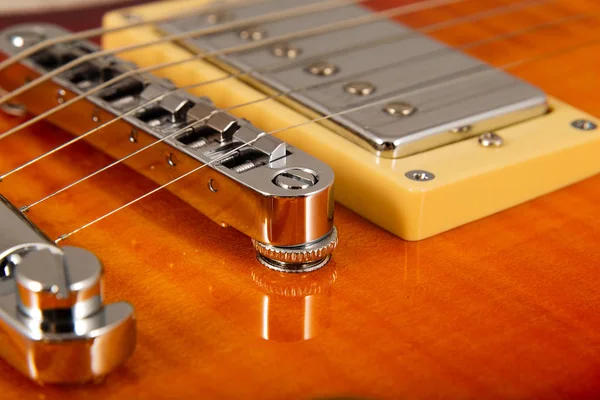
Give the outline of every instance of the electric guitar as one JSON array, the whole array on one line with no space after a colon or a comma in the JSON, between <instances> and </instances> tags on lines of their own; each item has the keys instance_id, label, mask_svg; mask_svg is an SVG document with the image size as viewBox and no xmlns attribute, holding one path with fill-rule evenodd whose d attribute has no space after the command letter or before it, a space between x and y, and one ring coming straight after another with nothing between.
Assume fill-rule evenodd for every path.
<instances>
[{"instance_id":1,"label":"electric guitar","mask_svg":"<svg viewBox=\"0 0 600 400\"><path fill-rule=\"evenodd\" d=\"M598 64L600 4L590 0L416 0L240 0L234 1L175 0L36 16L0 18L0 355L1 398L361 398L596 398L600 392L600 293L596 277L600 261L600 119Z\"/></svg>"}]
</instances>

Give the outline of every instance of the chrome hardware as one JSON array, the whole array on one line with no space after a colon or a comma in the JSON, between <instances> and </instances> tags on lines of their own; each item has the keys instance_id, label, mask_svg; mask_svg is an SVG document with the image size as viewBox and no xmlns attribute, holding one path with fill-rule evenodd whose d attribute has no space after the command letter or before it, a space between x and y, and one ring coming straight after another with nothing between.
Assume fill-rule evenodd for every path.
<instances>
[{"instance_id":1,"label":"chrome hardware","mask_svg":"<svg viewBox=\"0 0 600 400\"><path fill-rule=\"evenodd\" d=\"M577 120L573 121L571 125L575 128L581 130L588 131L597 129L598 125L593 122L588 120L579 119L581 120Z\"/></svg>"},{"instance_id":2,"label":"chrome hardware","mask_svg":"<svg viewBox=\"0 0 600 400\"><path fill-rule=\"evenodd\" d=\"M456 128L454 128L449 132L454 133L461 134L470 132L472 128L472 127L468 125L467 125Z\"/></svg>"},{"instance_id":3,"label":"chrome hardware","mask_svg":"<svg viewBox=\"0 0 600 400\"><path fill-rule=\"evenodd\" d=\"M326 62L316 62L308 66L306 69L310 74L317 76L330 76L335 74L340 70L336 65Z\"/></svg>"},{"instance_id":4,"label":"chrome hardware","mask_svg":"<svg viewBox=\"0 0 600 400\"><path fill-rule=\"evenodd\" d=\"M240 38L246 40L258 41L264 39L266 36L266 31L263 29L254 27L252 28L247 28L240 31L239 34Z\"/></svg>"},{"instance_id":5,"label":"chrome hardware","mask_svg":"<svg viewBox=\"0 0 600 400\"><path fill-rule=\"evenodd\" d=\"M295 190L306 189L316 184L318 180L318 175L314 171L310 171L305 169L294 168L280 172L273 180L276 185L288 190Z\"/></svg>"},{"instance_id":6,"label":"chrome hardware","mask_svg":"<svg viewBox=\"0 0 600 400\"><path fill-rule=\"evenodd\" d=\"M286 58L291 59L295 59L301 52L300 48L287 44L278 44L272 48L272 54L278 57Z\"/></svg>"},{"instance_id":7,"label":"chrome hardware","mask_svg":"<svg viewBox=\"0 0 600 400\"><path fill-rule=\"evenodd\" d=\"M322 115L329 115L370 103L376 93L378 101L405 102L420 110L409 118L401 118L402 113L392 112L397 119L382 111L382 104L337 116L327 121L327 127L333 121L343 129L331 129L376 155L387 158L400 158L473 137L531 118L545 114L548 110L545 94L538 89L498 69L492 67L393 20L381 20L376 22L302 38L294 42L302 48L302 53L286 66L269 69L273 62L271 52L260 49L224 55L216 58L215 65L244 72L252 71L250 84L268 93L273 89L290 92L285 101L294 100L303 114L308 109ZM310 18L302 17L286 19L285 24L275 22L263 24L261 28L284 35L373 14L368 8L355 4L324 11ZM196 53L220 50L240 43L234 35L225 33L191 38L182 42L185 47ZM193 16L176 22L160 23L160 29L165 35L189 32L197 29L207 22ZM378 90L371 96L352 96L344 95L348 82L368 82ZM279 0L269 4L269 11L279 11L297 7L298 0ZM254 16L264 10L256 4L237 7L235 12L242 16ZM471 130L458 133L452 130L464 126L471 126Z\"/></svg>"},{"instance_id":8,"label":"chrome hardware","mask_svg":"<svg viewBox=\"0 0 600 400\"><path fill-rule=\"evenodd\" d=\"M487 132L479 136L478 140L481 146L486 147L501 147L504 143L504 141L502 137L493 132Z\"/></svg>"},{"instance_id":9,"label":"chrome hardware","mask_svg":"<svg viewBox=\"0 0 600 400\"><path fill-rule=\"evenodd\" d=\"M391 116L409 116L413 114L417 111L416 107L408 103L402 102L393 102L386 104L382 111Z\"/></svg>"},{"instance_id":10,"label":"chrome hardware","mask_svg":"<svg viewBox=\"0 0 600 400\"><path fill-rule=\"evenodd\" d=\"M434 179L435 179L435 175L433 173L423 170L414 170L406 172L405 175L407 178L416 181L430 181Z\"/></svg>"},{"instance_id":11,"label":"chrome hardware","mask_svg":"<svg viewBox=\"0 0 600 400\"><path fill-rule=\"evenodd\" d=\"M0 262L2 274L0 278L0 333L14 346L0 346L0 355L22 373L41 383L77 383L96 380L105 375L129 358L135 347L135 321L132 305L123 302L103 305L101 288L102 264L91 252L73 247L58 248L48 238L5 198L0 195L0 223L3 228L0 233Z\"/></svg>"},{"instance_id":12,"label":"chrome hardware","mask_svg":"<svg viewBox=\"0 0 600 400\"><path fill-rule=\"evenodd\" d=\"M355 82L345 85L344 89L347 93L358 96L366 96L370 95L375 92L376 89L375 86L368 82Z\"/></svg>"},{"instance_id":13,"label":"chrome hardware","mask_svg":"<svg viewBox=\"0 0 600 400\"><path fill-rule=\"evenodd\" d=\"M254 247L257 251L257 258L261 263L269 268L282 272L298 273L305 272L310 272L320 268L328 262L332 253L336 247L338 242L338 236L335 226L330 234L314 242L300 246L287 247L266 245L253 240Z\"/></svg>"},{"instance_id":14,"label":"chrome hardware","mask_svg":"<svg viewBox=\"0 0 600 400\"><path fill-rule=\"evenodd\" d=\"M29 31L24 31L11 35L10 39L10 43L16 48L24 48L32 46L40 42L45 39L44 35L35 32Z\"/></svg>"},{"instance_id":15,"label":"chrome hardware","mask_svg":"<svg viewBox=\"0 0 600 400\"><path fill-rule=\"evenodd\" d=\"M153 149L123 162L159 184L165 184L165 172L162 168L176 167L182 173L209 163L207 168L200 169L181 183L166 188L221 225L227 225L239 230L257 242L275 249L307 246L333 233L333 172L329 166L255 127L248 121L220 111L206 98L200 98L179 90L170 82L145 73L121 81L79 101L68 110L79 115L94 115L98 123L117 115L124 117L98 134L107 137L122 137L127 155L131 150L130 143L163 141ZM117 76L131 70L131 65L112 57L103 57L83 65L75 71L67 71L46 84L43 89L51 88L65 101L105 82L105 76ZM71 60L98 49L93 43L82 41L52 46L17 65L25 76L41 75L61 65L61 60ZM7 42L13 30L42 32L49 38L65 35L66 31L51 25L25 25L0 32L0 49L11 55L17 53ZM54 113L49 121L77 135L97 127L94 121L58 117ZM29 93L27 106L36 115L52 107L47 96L36 96L37 87ZM123 158L123 149L116 144L105 150L114 157ZM8 89L15 84L14 75L9 78L0 73L0 84ZM154 157L141 164L154 168L139 167L141 157ZM85 90L80 84L86 81Z\"/></svg>"}]
</instances>

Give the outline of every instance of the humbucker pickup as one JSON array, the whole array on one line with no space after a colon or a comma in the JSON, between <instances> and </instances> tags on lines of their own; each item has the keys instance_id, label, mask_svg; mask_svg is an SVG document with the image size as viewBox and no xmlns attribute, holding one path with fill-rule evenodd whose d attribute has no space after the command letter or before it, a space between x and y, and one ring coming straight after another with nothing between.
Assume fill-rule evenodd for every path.
<instances>
[{"instance_id":1,"label":"humbucker pickup","mask_svg":"<svg viewBox=\"0 0 600 400\"><path fill-rule=\"evenodd\" d=\"M425 151L544 114L548 109L546 97L542 91L523 81L392 20L383 20L350 28L298 39L292 42L214 57L215 62L246 73L245 80L289 92L289 99L294 100L300 111L307 109L325 116L387 98L394 99L378 107L371 107L332 117L338 125L336 132L382 158L399 158ZM252 28L266 38L303 31L370 15L371 11L359 5L348 5L320 13L267 24ZM243 32L227 32L185 39L182 44L196 52L212 52L239 45ZM203 16L193 16L158 25L158 29L169 35L186 33L211 26L211 22ZM237 7L234 18L240 19L255 17L267 12L291 9L297 6L296 0L283 0L273 3ZM290 61L287 66L269 68L277 58ZM314 3L319 0L311 0L304 3ZM463 74L469 79L460 79Z\"/></svg>"},{"instance_id":2,"label":"humbucker pickup","mask_svg":"<svg viewBox=\"0 0 600 400\"><path fill-rule=\"evenodd\" d=\"M200 169L184 179L167 186L169 190L223 226L232 226L253 239L261 261L271 268L297 271L317 268L326 262L337 241L333 220L332 171L326 164L256 127L246 120L217 109L209 99L178 90L170 81L147 74L123 75L137 67L112 56L101 56L82 63L46 81L16 98L31 113L40 114L119 77L115 82L49 116L47 120L76 135L83 135L116 117L120 119L85 137L87 141L162 185L205 164L209 167ZM0 72L0 86L8 91L98 50L97 46L86 40L53 45ZM21 25L0 32L0 50L10 56L37 42L66 35L67 31L52 25ZM327 250L319 253L319 259L312 259L306 254L321 246ZM280 260L280 255L289 253L297 255ZM130 156L140 150L140 155ZM31 40L22 40L25 35Z\"/></svg>"},{"instance_id":3,"label":"humbucker pickup","mask_svg":"<svg viewBox=\"0 0 600 400\"><path fill-rule=\"evenodd\" d=\"M454 49L426 36L444 26L438 23L413 29L392 19L393 4L379 3L377 13L369 8L374 2L345 5L314 14L244 25L245 19L299 6L294 0L242 5L223 14L195 15L173 22L150 23L163 15L167 6L185 12L209 3L205 0L175 0L144 5L110 13L104 19L106 28L114 28L146 20L150 24L104 35L103 44L108 50L185 34L184 40L151 44L121 55L139 65L152 66L169 61L179 65L157 72L181 85L220 80L191 90L196 95L210 95L218 107L229 107L271 96L272 100L230 111L237 116L250 117L255 125L270 131L282 130L277 136L328 163L336 173L336 200L378 225L407 240L420 240L497 212L559 188L599 172L600 132L597 119L544 94L541 90L510 75L506 65L497 69L462 52L495 40L467 43ZM469 16L468 24L529 6L527 2L493 8ZM395 7L406 16L413 5ZM237 23L239 29L214 29ZM252 44L241 52L229 50ZM548 173L560 164L560 173ZM528 32L512 32L515 38Z\"/></svg>"}]
</instances>

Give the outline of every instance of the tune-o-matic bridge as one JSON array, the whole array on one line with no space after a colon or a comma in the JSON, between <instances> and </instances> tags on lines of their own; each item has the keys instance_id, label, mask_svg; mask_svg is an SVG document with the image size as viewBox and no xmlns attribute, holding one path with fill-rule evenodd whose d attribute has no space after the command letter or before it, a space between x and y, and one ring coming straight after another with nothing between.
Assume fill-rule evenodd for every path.
<instances>
[{"instance_id":1,"label":"tune-o-matic bridge","mask_svg":"<svg viewBox=\"0 0 600 400\"><path fill-rule=\"evenodd\" d=\"M82 63L23 93L16 99L34 114L42 114L53 107L64 104L88 91L93 93L48 116L48 120L77 135L85 135L86 140L162 185L169 184L167 188L221 225L234 227L252 238L261 260L268 267L286 271L308 271L324 265L338 240L333 224L332 170L324 163L256 128L249 122L217 109L210 101L176 89L169 81L146 74L124 75L136 67L111 56L101 56ZM12 90L35 78L54 71L72 61L99 50L90 42L77 41L53 45L0 72L0 86L7 90ZM49 25L22 25L0 32L0 49L11 56L44 39L54 38L67 34L63 29ZM176 178L196 169L190 176L171 184ZM111 80L115 80L114 84L101 86ZM206 163L209 168L197 169Z\"/></svg>"}]
</instances>

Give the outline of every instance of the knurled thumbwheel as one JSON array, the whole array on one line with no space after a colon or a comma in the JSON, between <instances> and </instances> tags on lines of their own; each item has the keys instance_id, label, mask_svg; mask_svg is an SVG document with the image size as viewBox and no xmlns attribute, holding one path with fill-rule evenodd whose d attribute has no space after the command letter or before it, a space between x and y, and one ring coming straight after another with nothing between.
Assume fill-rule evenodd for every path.
<instances>
[{"instance_id":1,"label":"knurled thumbwheel","mask_svg":"<svg viewBox=\"0 0 600 400\"><path fill-rule=\"evenodd\" d=\"M283 272L310 272L322 267L328 262L334 249L336 248L338 241L337 229L333 227L332 231L323 238L315 242L301 246L281 247L264 244L253 239L253 244L257 252L257 258L262 264L272 269Z\"/></svg>"}]
</instances>

